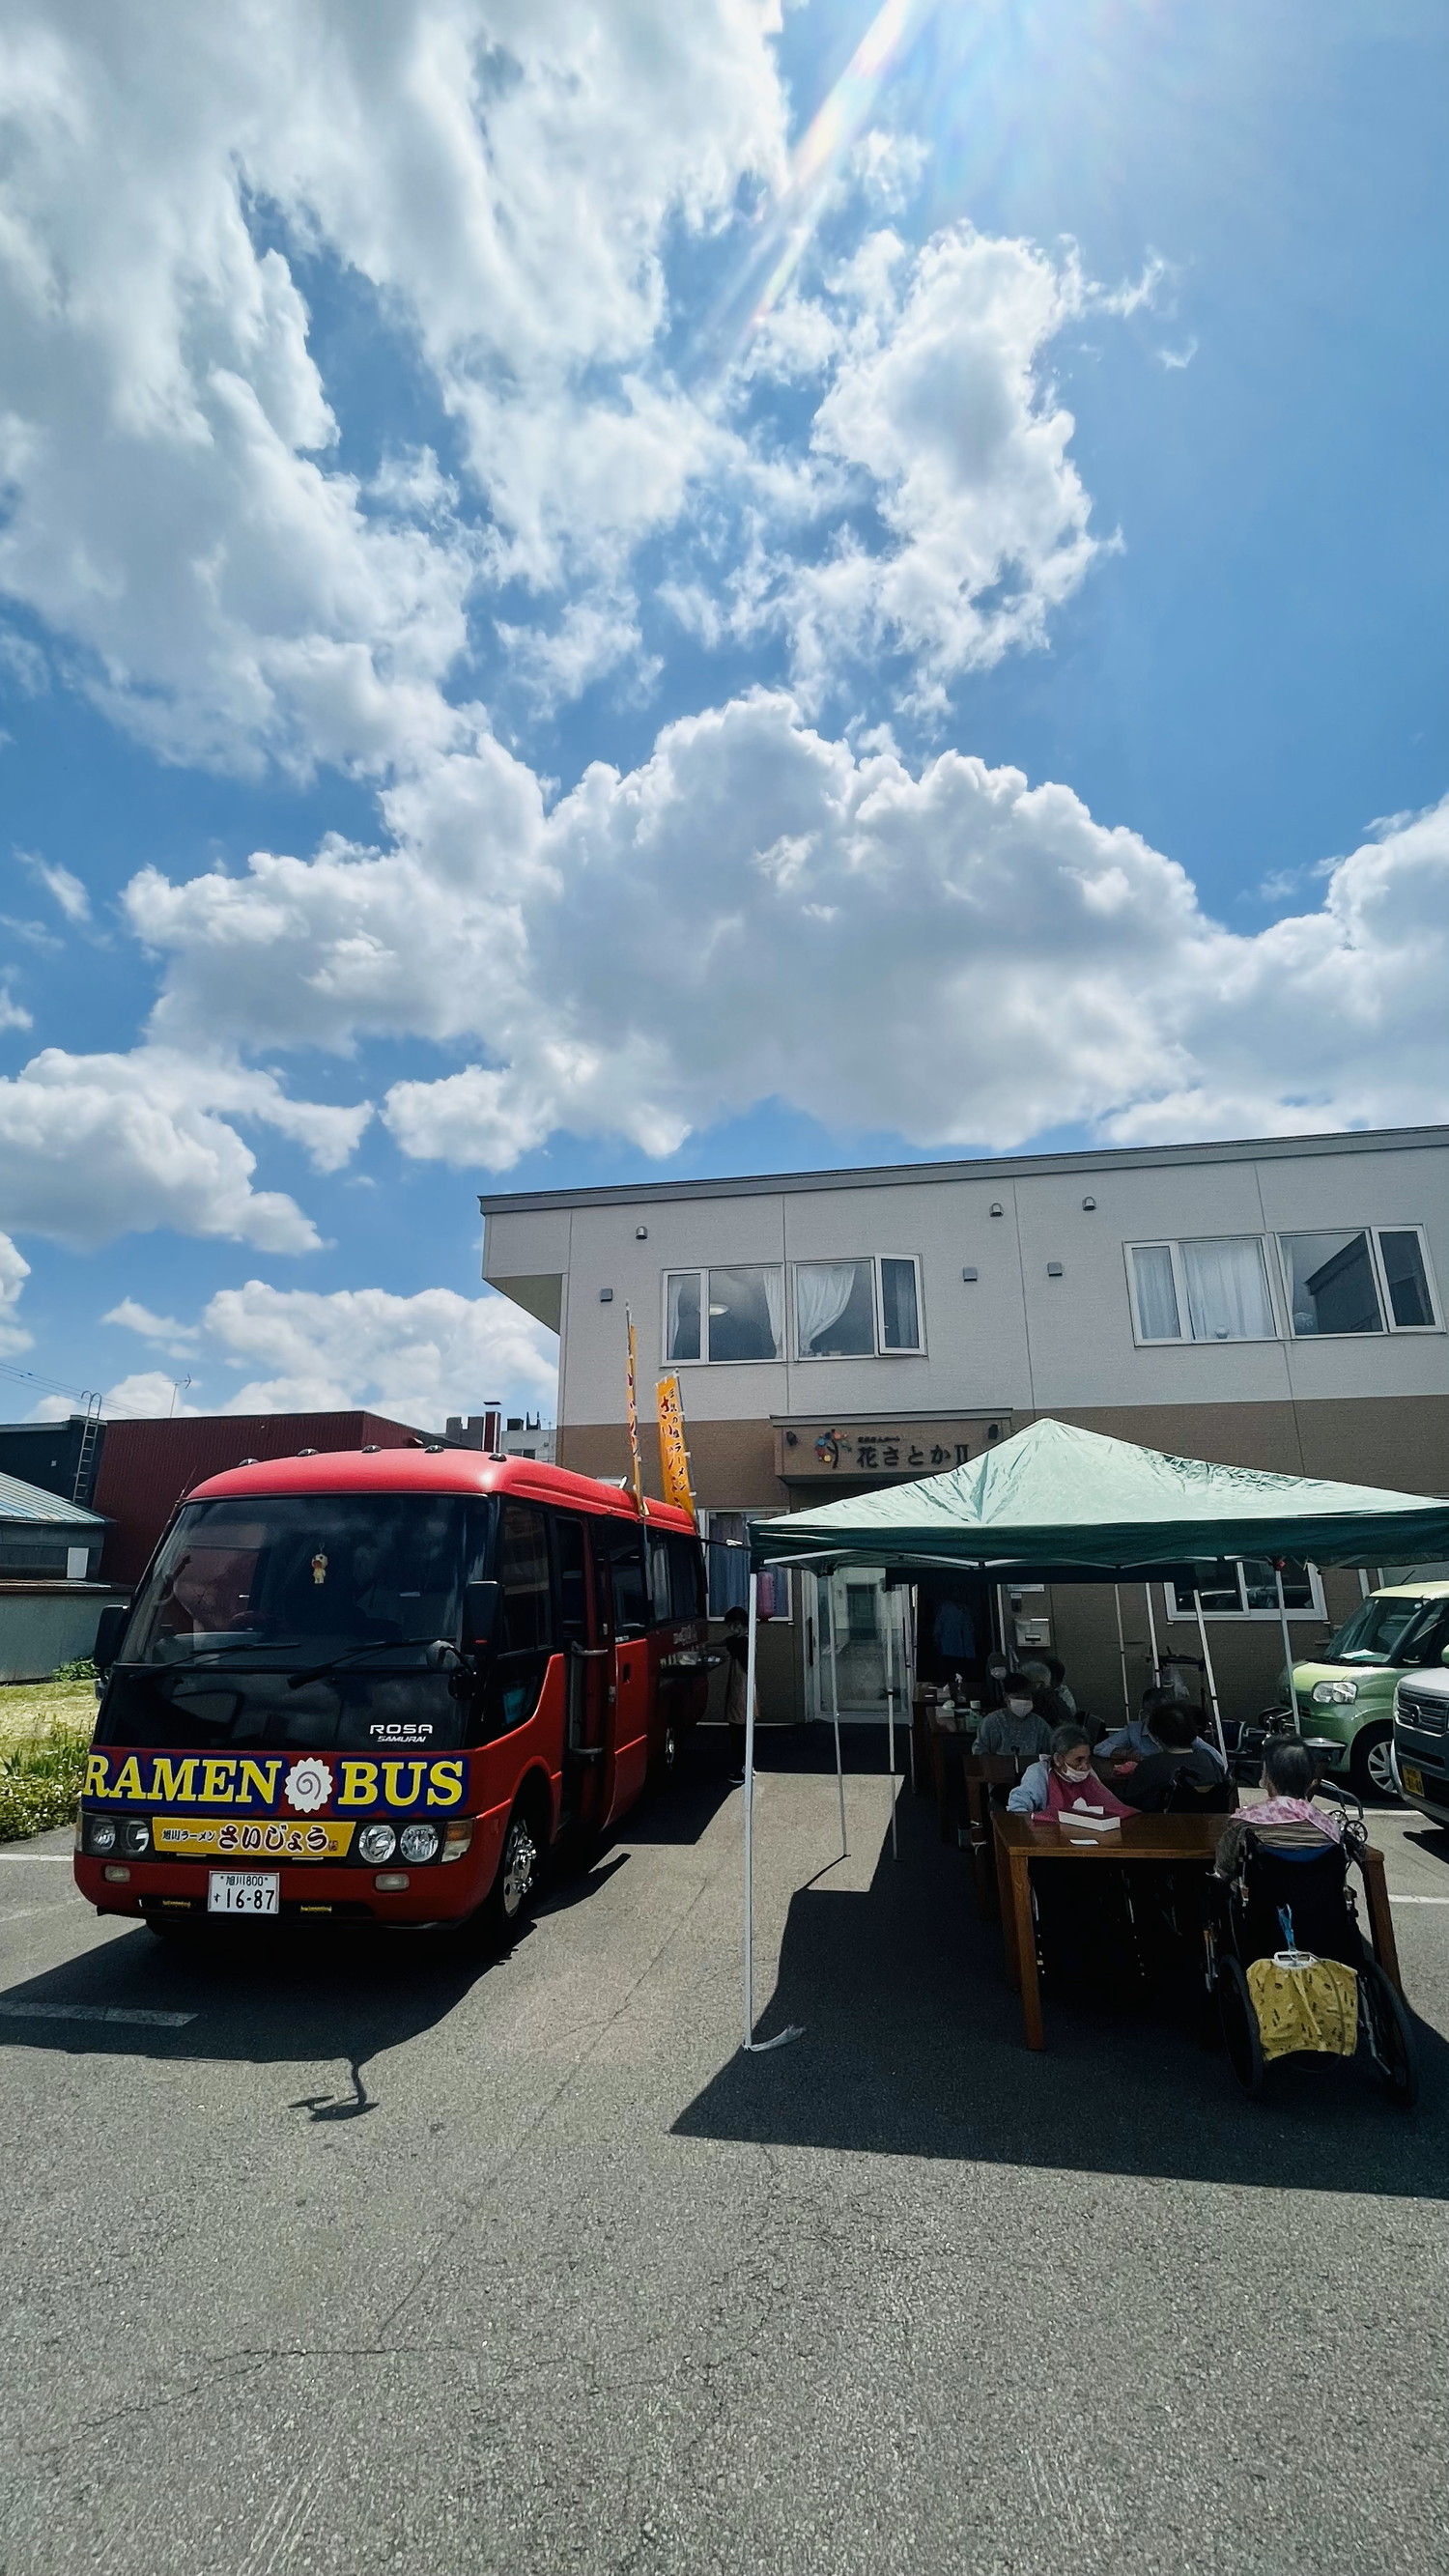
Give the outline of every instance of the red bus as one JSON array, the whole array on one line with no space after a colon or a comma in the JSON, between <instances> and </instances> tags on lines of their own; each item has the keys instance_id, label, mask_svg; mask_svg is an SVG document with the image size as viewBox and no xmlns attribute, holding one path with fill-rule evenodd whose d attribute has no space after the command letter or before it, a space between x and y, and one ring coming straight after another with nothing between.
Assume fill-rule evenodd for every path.
<instances>
[{"instance_id":1,"label":"red bus","mask_svg":"<svg viewBox=\"0 0 1449 2576\"><path fill-rule=\"evenodd\" d=\"M429 1449L302 1455L234 1469L200 1484L180 1506L129 1609L104 1614L96 1650L103 1688L77 1824L76 1880L98 1912L142 1917L160 1931L209 1914L442 1927L476 1916L499 1935L525 1912L548 1848L570 1828L594 1836L620 1817L702 1714L708 1685L703 1547L686 1513L651 1502L642 1521L625 1492L535 1462Z\"/></svg>"}]
</instances>

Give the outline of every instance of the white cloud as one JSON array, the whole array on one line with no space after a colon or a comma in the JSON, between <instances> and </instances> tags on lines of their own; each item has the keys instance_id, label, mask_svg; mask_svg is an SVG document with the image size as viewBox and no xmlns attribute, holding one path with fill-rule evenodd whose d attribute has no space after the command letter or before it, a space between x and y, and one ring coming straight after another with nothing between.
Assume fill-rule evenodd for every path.
<instances>
[{"instance_id":1,"label":"white cloud","mask_svg":"<svg viewBox=\"0 0 1449 2576\"><path fill-rule=\"evenodd\" d=\"M317 1247L317 1229L287 1194L252 1187L256 1158L227 1118L254 1120L303 1146L319 1170L335 1170L347 1159L371 1113L370 1106L342 1107L291 1100L270 1073L145 1046L129 1054L82 1056L48 1048L0 1086L0 1205L8 1224L78 1246L92 1246L129 1231L169 1225L186 1232L242 1240L273 1251L298 1252Z\"/></svg>"},{"instance_id":2,"label":"white cloud","mask_svg":"<svg viewBox=\"0 0 1449 2576\"><path fill-rule=\"evenodd\" d=\"M30 1266L7 1235L0 1233L0 1356L30 1348L32 1337L19 1322L17 1309L25 1281L30 1276Z\"/></svg>"},{"instance_id":3,"label":"white cloud","mask_svg":"<svg viewBox=\"0 0 1449 2576\"><path fill-rule=\"evenodd\" d=\"M21 853L23 863L34 877L45 886L67 920L79 924L90 919L90 900L85 886L72 872L59 863L51 863L36 855Z\"/></svg>"},{"instance_id":4,"label":"white cloud","mask_svg":"<svg viewBox=\"0 0 1449 2576\"><path fill-rule=\"evenodd\" d=\"M1321 906L1245 939L1206 916L1184 871L1128 830L1099 825L1072 791L951 751L914 770L884 737L858 749L810 729L788 696L761 692L665 728L648 762L624 776L598 764L547 814L533 778L486 740L388 797L396 844L376 853L329 841L314 860L257 858L247 878L142 879L129 895L134 918L169 961L156 1024L172 1038L209 1028L215 1042L350 1044L404 1031L478 1051L465 1070L393 1086L383 1114L404 1152L503 1169L555 1129L628 1136L650 1155L671 1150L686 1132L776 1096L838 1127L891 1128L919 1142L1011 1146L1062 1123L1197 1134L1415 1119L1449 1097L1441 1000L1449 934L1449 804L1336 863Z\"/></svg>"},{"instance_id":5,"label":"white cloud","mask_svg":"<svg viewBox=\"0 0 1449 2576\"><path fill-rule=\"evenodd\" d=\"M837 359L812 425L812 447L828 478L854 488L823 561L795 564L781 582L765 580L755 613L782 613L791 629L798 674L815 699L840 678L840 657L902 652L918 665L917 691L938 696L944 680L1044 639L1048 616L1078 585L1099 548L1088 530L1090 503L1067 451L1075 423L1042 370L1043 354L1064 324L1101 299L1071 253L1056 263L1023 241L989 239L960 224L911 254L892 232L873 234L832 283L829 305L838 317ZM789 321L791 352L800 346L804 315Z\"/></svg>"},{"instance_id":6,"label":"white cloud","mask_svg":"<svg viewBox=\"0 0 1449 2576\"><path fill-rule=\"evenodd\" d=\"M202 1319L207 1341L231 1363L255 1366L265 1373L249 1379L218 1408L228 1413L344 1409L360 1404L438 1431L450 1413L478 1411L485 1397L500 1395L518 1405L552 1407L556 1389L557 1347L552 1335L502 1298L491 1294L471 1298L441 1287L402 1297L373 1288L337 1292L281 1291L255 1279L212 1298Z\"/></svg>"},{"instance_id":7,"label":"white cloud","mask_svg":"<svg viewBox=\"0 0 1449 2576\"><path fill-rule=\"evenodd\" d=\"M186 1400L185 1387L158 1370L131 1373L107 1390L102 1399L102 1412L108 1418L194 1417L205 1409ZM68 1407L68 1399L52 1418L63 1418Z\"/></svg>"},{"instance_id":8,"label":"white cloud","mask_svg":"<svg viewBox=\"0 0 1449 2576\"><path fill-rule=\"evenodd\" d=\"M199 1337L197 1328L184 1326L177 1319L157 1314L135 1299L126 1297L101 1317L102 1323L135 1332L142 1338L164 1349L171 1357L187 1357L193 1352Z\"/></svg>"},{"instance_id":9,"label":"white cloud","mask_svg":"<svg viewBox=\"0 0 1449 2576\"><path fill-rule=\"evenodd\" d=\"M98 15L82 0L54 0L44 20L14 21L0 46L0 471L7 489L0 586L70 645L69 675L169 757L240 764L267 755L304 770L319 759L377 769L452 738L442 686L466 639L466 600L481 571L555 583L569 559L606 559L672 514L714 434L694 404L639 372L666 318L662 252L670 229L722 222L742 178L782 168L785 103L770 44L777 17L768 0L628 0L605 12L568 0L407 0L381 14L314 0L246 0L201 24L181 0L123 0ZM460 429L488 517L471 525L439 471L387 466L367 487L337 462L338 426L309 343L310 319L278 232L370 284ZM10 654L23 678L33 647Z\"/></svg>"},{"instance_id":10,"label":"white cloud","mask_svg":"<svg viewBox=\"0 0 1449 2576\"><path fill-rule=\"evenodd\" d=\"M0 977L0 1032L9 1029L28 1029L33 1025L32 1014L15 1000L6 978Z\"/></svg>"}]
</instances>

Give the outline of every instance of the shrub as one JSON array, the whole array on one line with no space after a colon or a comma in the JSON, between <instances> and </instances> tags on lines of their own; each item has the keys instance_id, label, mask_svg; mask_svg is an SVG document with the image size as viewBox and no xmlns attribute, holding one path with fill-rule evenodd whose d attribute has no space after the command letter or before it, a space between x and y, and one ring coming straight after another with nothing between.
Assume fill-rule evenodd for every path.
<instances>
[{"instance_id":1,"label":"shrub","mask_svg":"<svg viewBox=\"0 0 1449 2576\"><path fill-rule=\"evenodd\" d=\"M15 1840L65 1825L73 1821L84 1774L88 1746L84 1737L55 1733L13 1746L0 1757L0 1841Z\"/></svg>"},{"instance_id":2,"label":"shrub","mask_svg":"<svg viewBox=\"0 0 1449 2576\"><path fill-rule=\"evenodd\" d=\"M96 1679L96 1667L92 1657L82 1657L63 1664L55 1669L49 1677L53 1683L81 1682Z\"/></svg>"}]
</instances>

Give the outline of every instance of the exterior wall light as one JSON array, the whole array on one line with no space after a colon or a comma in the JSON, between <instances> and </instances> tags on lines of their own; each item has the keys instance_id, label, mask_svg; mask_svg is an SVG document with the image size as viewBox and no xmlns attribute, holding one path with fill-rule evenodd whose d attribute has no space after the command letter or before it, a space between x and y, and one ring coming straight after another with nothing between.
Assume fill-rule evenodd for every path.
<instances>
[{"instance_id":1,"label":"exterior wall light","mask_svg":"<svg viewBox=\"0 0 1449 2576\"><path fill-rule=\"evenodd\" d=\"M635 1229L635 1240L640 1241L647 1240L648 1232L647 1226L641 1225Z\"/></svg>"},{"instance_id":2,"label":"exterior wall light","mask_svg":"<svg viewBox=\"0 0 1449 2576\"><path fill-rule=\"evenodd\" d=\"M1058 1278L1064 1275L1064 1265L1059 1261L1053 1261L1047 1263L1047 1276L1053 1278Z\"/></svg>"},{"instance_id":3,"label":"exterior wall light","mask_svg":"<svg viewBox=\"0 0 1449 2576\"><path fill-rule=\"evenodd\" d=\"M1000 1218L1003 1214L1003 1207L1001 1202L992 1202L989 1209L989 1215L993 1218Z\"/></svg>"},{"instance_id":4,"label":"exterior wall light","mask_svg":"<svg viewBox=\"0 0 1449 2576\"><path fill-rule=\"evenodd\" d=\"M599 1303L612 1303L614 1294L612 1288L602 1288L599 1292Z\"/></svg>"},{"instance_id":5,"label":"exterior wall light","mask_svg":"<svg viewBox=\"0 0 1449 2576\"><path fill-rule=\"evenodd\" d=\"M1095 1198L1091 1196L1087 1196L1083 1198L1081 1205L1084 1211L1089 1212L1095 1210L1096 1206Z\"/></svg>"},{"instance_id":6,"label":"exterior wall light","mask_svg":"<svg viewBox=\"0 0 1449 2576\"><path fill-rule=\"evenodd\" d=\"M962 1269L962 1280L966 1283L975 1283L978 1279L978 1269L973 1266L967 1266Z\"/></svg>"}]
</instances>

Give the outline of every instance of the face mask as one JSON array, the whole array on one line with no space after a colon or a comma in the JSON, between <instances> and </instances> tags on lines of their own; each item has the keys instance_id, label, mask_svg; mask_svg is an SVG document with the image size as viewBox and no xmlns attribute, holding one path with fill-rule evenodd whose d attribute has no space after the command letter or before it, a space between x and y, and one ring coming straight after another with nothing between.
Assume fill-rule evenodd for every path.
<instances>
[{"instance_id":1,"label":"face mask","mask_svg":"<svg viewBox=\"0 0 1449 2576\"><path fill-rule=\"evenodd\" d=\"M1020 1718L1032 1713L1032 1703L1029 1699L1011 1698L1006 1703L1007 1709L1013 1715Z\"/></svg>"},{"instance_id":2,"label":"face mask","mask_svg":"<svg viewBox=\"0 0 1449 2576\"><path fill-rule=\"evenodd\" d=\"M1068 1781L1074 1784L1084 1783L1091 1775L1090 1763L1083 1765L1080 1769L1069 1766L1063 1766L1063 1777Z\"/></svg>"}]
</instances>

